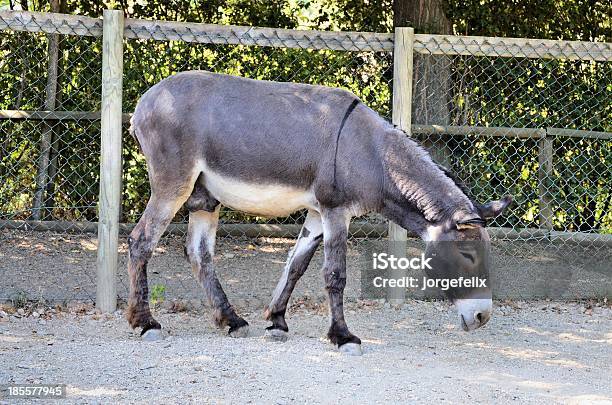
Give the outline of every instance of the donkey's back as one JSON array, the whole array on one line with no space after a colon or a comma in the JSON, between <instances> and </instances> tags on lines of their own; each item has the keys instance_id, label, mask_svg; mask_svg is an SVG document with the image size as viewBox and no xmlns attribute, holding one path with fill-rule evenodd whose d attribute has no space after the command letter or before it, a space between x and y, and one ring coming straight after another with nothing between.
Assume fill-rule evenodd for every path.
<instances>
[{"instance_id":1,"label":"donkey's back","mask_svg":"<svg viewBox=\"0 0 612 405\"><path fill-rule=\"evenodd\" d=\"M312 180L313 161L308 155L314 155L318 158L335 140L334 135L338 128L338 120L355 97L348 91L320 86L263 81L201 71L181 72L163 80L148 90L139 101L132 119L132 126L145 154L153 156L156 150L166 154L191 152L192 157L202 153L211 167L230 174L234 173L249 177L264 174L256 171L243 172L241 163L249 158L272 175L280 171L285 177L297 169L301 177L308 172L303 181ZM290 163L289 167L278 167L283 161ZM307 150L314 153L303 153Z\"/></svg>"},{"instance_id":2,"label":"donkey's back","mask_svg":"<svg viewBox=\"0 0 612 405\"><path fill-rule=\"evenodd\" d=\"M213 197L225 205L247 212L272 216L287 215L300 208L316 208L318 194L329 194L337 151L337 137L342 116L357 98L348 91L320 86L255 80L201 71L191 71L177 74L158 83L145 93L139 102L132 120L132 129L140 144L149 166L153 191L170 189L176 194L186 194L197 180ZM368 141L359 139L359 131L351 131L352 155L367 155ZM349 153L344 147L341 153Z\"/></svg>"}]
</instances>

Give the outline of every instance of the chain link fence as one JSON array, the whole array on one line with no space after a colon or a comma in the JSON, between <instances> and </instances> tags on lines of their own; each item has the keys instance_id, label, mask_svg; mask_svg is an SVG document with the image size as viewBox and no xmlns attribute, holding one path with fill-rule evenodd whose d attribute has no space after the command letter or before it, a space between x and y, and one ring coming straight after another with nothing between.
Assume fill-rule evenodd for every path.
<instances>
[{"instance_id":1,"label":"chain link fence","mask_svg":"<svg viewBox=\"0 0 612 405\"><path fill-rule=\"evenodd\" d=\"M500 278L521 276L514 286L530 284L532 270L536 270L548 296L563 292L579 295L566 285L599 276L594 285L609 283L612 243L612 194L610 190L612 131L612 45L601 43L416 35L414 44L412 133L429 149L436 160L454 171L480 203L512 193L516 202L509 214L489 224ZM99 177L102 44L102 20L42 13L4 12L0 13L0 76L5 84L0 90L0 269L5 276L0 301L22 297L55 301L95 299L97 209ZM390 119L393 82L393 34L303 31L135 20L125 20L123 100L124 119L121 230L124 236L143 211L149 195L145 161L128 132L129 117L139 98L149 87L175 72L197 69L267 80L299 82L346 88L383 116ZM272 291L286 254L304 219L304 212L273 219L251 216L224 208L221 215L218 267L229 294L254 299L251 290ZM159 297L197 299L202 296L182 255L187 213L179 212L150 265L150 289ZM369 240L386 238L387 223L375 214L353 220L349 263L356 260L361 246ZM127 296L126 246L122 238L118 296ZM601 295L601 290L588 283L581 294ZM318 278L316 268L305 277ZM305 285L321 285L316 281L306 281ZM318 266L319 252L311 267ZM358 286L359 276L351 275Z\"/></svg>"},{"instance_id":2,"label":"chain link fence","mask_svg":"<svg viewBox=\"0 0 612 405\"><path fill-rule=\"evenodd\" d=\"M3 278L0 300L38 300L61 301L65 299L91 299L91 286L95 286L95 271L77 266L84 255L81 251L85 243L89 248L90 256L95 253L95 244L89 239L74 239L68 232L94 231L97 219L100 143L100 129L99 114L101 97L102 21L97 21L97 29L90 34L82 27L69 25L56 18L49 18L42 14L10 14L2 11L0 39L0 206L0 272ZM33 231L34 223L38 223L41 229L53 229L52 233Z\"/></svg>"},{"instance_id":3,"label":"chain link fence","mask_svg":"<svg viewBox=\"0 0 612 405\"><path fill-rule=\"evenodd\" d=\"M580 285L594 295L598 286L587 287L585 270L594 271L603 291L610 291L612 252L611 238L612 230L612 133L612 54L610 44L537 40L417 35L415 39L413 114L413 132L431 151L433 156L457 175L468 188L473 198L481 202L506 194L513 194L515 203L511 211L489 223L500 280L499 289L523 288L523 294L529 295L530 290L546 296L579 296L573 287Z\"/></svg>"}]
</instances>

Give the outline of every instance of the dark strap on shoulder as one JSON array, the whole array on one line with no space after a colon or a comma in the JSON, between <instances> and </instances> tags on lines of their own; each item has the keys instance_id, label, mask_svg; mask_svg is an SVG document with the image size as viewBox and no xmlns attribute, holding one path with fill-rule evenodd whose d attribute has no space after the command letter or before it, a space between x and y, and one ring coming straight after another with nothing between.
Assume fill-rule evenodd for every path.
<instances>
[{"instance_id":1,"label":"dark strap on shoulder","mask_svg":"<svg viewBox=\"0 0 612 405\"><path fill-rule=\"evenodd\" d=\"M358 99L354 99L347 109L343 118L340 125L337 135L335 147L334 162L333 184L335 189L336 183L336 165L338 150L339 140L344 126L348 118L353 111L359 103L361 101Z\"/></svg>"}]
</instances>

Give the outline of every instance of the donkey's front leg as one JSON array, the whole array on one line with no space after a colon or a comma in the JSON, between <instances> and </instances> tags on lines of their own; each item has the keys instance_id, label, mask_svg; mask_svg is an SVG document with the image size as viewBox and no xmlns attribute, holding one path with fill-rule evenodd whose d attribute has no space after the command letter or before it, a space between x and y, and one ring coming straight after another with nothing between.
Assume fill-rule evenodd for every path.
<instances>
[{"instance_id":1,"label":"donkey's front leg","mask_svg":"<svg viewBox=\"0 0 612 405\"><path fill-rule=\"evenodd\" d=\"M230 326L229 333L231 337L246 337L248 333L248 323L242 318L237 315L234 309L230 304L213 268L213 258L220 205L212 212L202 210L190 211L189 216L188 234L186 252L191 263L193 272L205 291L209 303L213 309L213 317L215 324L219 327Z\"/></svg>"},{"instance_id":2,"label":"donkey's front leg","mask_svg":"<svg viewBox=\"0 0 612 405\"><path fill-rule=\"evenodd\" d=\"M272 300L266 309L264 315L265 319L272 321L272 325L267 328L266 335L275 340L286 341L288 329L285 319L285 315L288 303L296 284L305 272L314 254L322 239L322 233L323 233L320 214L313 210L309 210L298 239L294 247L290 252L282 275L273 294Z\"/></svg>"},{"instance_id":3,"label":"donkey's front leg","mask_svg":"<svg viewBox=\"0 0 612 405\"><path fill-rule=\"evenodd\" d=\"M332 343L336 344L341 351L354 355L361 355L361 340L350 332L345 322L343 308L343 295L346 284L346 258L348 227L348 217L345 208L322 209L322 216L325 259L323 269L326 289L328 294L331 325L328 333L328 337Z\"/></svg>"}]
</instances>

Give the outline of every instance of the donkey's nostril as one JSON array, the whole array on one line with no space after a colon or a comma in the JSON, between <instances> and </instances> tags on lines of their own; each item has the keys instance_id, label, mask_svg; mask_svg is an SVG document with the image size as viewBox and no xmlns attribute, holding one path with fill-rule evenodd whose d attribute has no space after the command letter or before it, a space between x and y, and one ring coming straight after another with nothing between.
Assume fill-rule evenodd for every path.
<instances>
[{"instance_id":1,"label":"donkey's nostril","mask_svg":"<svg viewBox=\"0 0 612 405\"><path fill-rule=\"evenodd\" d=\"M480 313L476 313L475 317L478 322L481 323L482 323L482 313L478 312Z\"/></svg>"}]
</instances>

